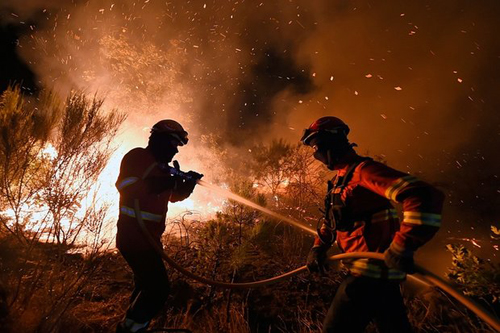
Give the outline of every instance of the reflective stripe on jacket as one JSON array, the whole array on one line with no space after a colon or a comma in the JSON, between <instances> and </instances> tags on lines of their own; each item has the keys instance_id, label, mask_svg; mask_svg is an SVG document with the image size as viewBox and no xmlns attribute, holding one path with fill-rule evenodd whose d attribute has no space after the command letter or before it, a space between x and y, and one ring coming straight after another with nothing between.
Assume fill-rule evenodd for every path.
<instances>
[{"instance_id":1,"label":"reflective stripe on jacket","mask_svg":"<svg viewBox=\"0 0 500 333\"><path fill-rule=\"evenodd\" d=\"M120 173L115 185L119 192L120 196L120 206L119 217L117 225L117 247L135 251L149 249L150 247L141 230L138 226L134 209L134 200L138 198L141 210L141 215L152 237L159 242L165 229L165 219L168 208L168 201L173 201L182 200L183 198L175 192L172 176L162 170L151 152L148 148L135 148L128 152L123 158L120 167Z\"/></svg>"},{"instance_id":2,"label":"reflective stripe on jacket","mask_svg":"<svg viewBox=\"0 0 500 333\"><path fill-rule=\"evenodd\" d=\"M337 237L337 244L342 252L384 252L393 241L401 248L405 250L414 251L432 238L441 225L441 213L444 197L441 191L415 177L393 169L381 163L371 160L364 160L355 168L351 178L342 193L341 198L345 205L346 215L350 217L354 226L350 231L336 231ZM395 270L389 269L381 262L364 259L359 259L344 262L353 275L361 275L382 278L390 278L399 279L404 278L405 274ZM403 213L403 219L401 223L391 202L402 203ZM337 176L343 176L349 168L349 164L337 172ZM319 238L315 238L315 246L320 246Z\"/></svg>"}]
</instances>

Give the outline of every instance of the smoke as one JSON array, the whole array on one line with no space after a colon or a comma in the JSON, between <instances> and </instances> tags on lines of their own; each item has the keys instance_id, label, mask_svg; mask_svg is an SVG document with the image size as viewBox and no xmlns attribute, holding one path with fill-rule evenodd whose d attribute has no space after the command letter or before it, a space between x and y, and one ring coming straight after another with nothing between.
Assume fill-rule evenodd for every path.
<instances>
[{"instance_id":1,"label":"smoke","mask_svg":"<svg viewBox=\"0 0 500 333\"><path fill-rule=\"evenodd\" d=\"M297 94L305 94L313 90L306 64L298 64L294 58L295 49L302 37L312 33L294 22L292 29L282 29L288 25L286 17L292 20L299 10L296 5L260 4L221 2L204 3L198 2L123 1L119 3L112 1L84 1L67 4L61 1L46 2L36 1L20 4L13 1L3 4L21 20L37 16L41 26L21 40L20 52L28 61L37 75L45 84L63 92L75 88L105 94L109 105L129 113L131 124L150 126L152 119L173 117L204 133L216 132L235 145L244 144L274 118L273 102L276 95L289 89ZM276 18L269 14L276 12Z\"/></svg>"},{"instance_id":2,"label":"smoke","mask_svg":"<svg viewBox=\"0 0 500 333\"><path fill-rule=\"evenodd\" d=\"M303 129L318 117L335 114L351 126L351 141L358 143L360 153L382 156L394 167L423 176L444 186L448 191L450 201L468 210L481 204L500 207L500 183L497 176L496 145L500 131L498 86L500 43L496 35L500 6L497 1L409 1L387 2L365 0L349 1L171 1L147 0L30 1L3 0L2 22L31 22L33 27L21 38L18 50L42 83L63 92L76 88L105 95L108 105L129 114L124 147L147 141L147 128L162 118L178 119L189 131L193 144L184 154L201 156L194 164L205 163L207 167L215 163L212 155L196 148L213 138L230 149L245 150L253 144L279 138L297 142ZM494 209L488 213L488 220L500 213ZM470 178L472 186L456 180ZM489 186L474 186L482 182Z\"/></svg>"}]
</instances>

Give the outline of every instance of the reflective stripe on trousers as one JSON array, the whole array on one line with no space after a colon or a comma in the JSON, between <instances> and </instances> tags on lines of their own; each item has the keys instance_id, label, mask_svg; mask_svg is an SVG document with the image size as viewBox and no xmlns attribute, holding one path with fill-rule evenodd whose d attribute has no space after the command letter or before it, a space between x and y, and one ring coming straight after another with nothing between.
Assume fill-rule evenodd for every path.
<instances>
[{"instance_id":1,"label":"reflective stripe on trousers","mask_svg":"<svg viewBox=\"0 0 500 333\"><path fill-rule=\"evenodd\" d=\"M383 278L393 280L401 280L406 277L406 273L403 272L396 269L381 267L378 265L372 263L367 259L357 259L347 262L343 262L352 274L357 275L365 276L373 278Z\"/></svg>"},{"instance_id":2,"label":"reflective stripe on trousers","mask_svg":"<svg viewBox=\"0 0 500 333\"><path fill-rule=\"evenodd\" d=\"M141 211L141 216L143 220L147 220L157 222L162 222L163 220L163 216L161 215L151 213L143 211ZM120 213L130 217L135 218L136 216L135 211L134 209L127 206L121 206L120 209Z\"/></svg>"}]
</instances>

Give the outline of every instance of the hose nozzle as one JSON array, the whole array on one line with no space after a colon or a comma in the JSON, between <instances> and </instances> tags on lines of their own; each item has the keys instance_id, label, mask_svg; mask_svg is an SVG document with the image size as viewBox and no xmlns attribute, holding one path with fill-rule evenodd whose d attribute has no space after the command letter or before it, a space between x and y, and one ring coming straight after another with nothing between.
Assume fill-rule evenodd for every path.
<instances>
[{"instance_id":1,"label":"hose nozzle","mask_svg":"<svg viewBox=\"0 0 500 333\"><path fill-rule=\"evenodd\" d=\"M173 163L174 167L171 167L166 164L163 165L162 168L165 171L169 173L173 176L177 176L182 178L185 180L193 180L197 181L201 179L204 175L196 172L194 171L185 172L180 170L180 166L177 160L174 160Z\"/></svg>"}]
</instances>

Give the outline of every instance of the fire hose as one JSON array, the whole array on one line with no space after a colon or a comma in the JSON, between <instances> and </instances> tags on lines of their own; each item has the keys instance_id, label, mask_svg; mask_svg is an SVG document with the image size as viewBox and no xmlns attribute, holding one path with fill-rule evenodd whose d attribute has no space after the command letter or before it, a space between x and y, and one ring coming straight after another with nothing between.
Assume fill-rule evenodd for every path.
<instances>
[{"instance_id":1,"label":"fire hose","mask_svg":"<svg viewBox=\"0 0 500 333\"><path fill-rule=\"evenodd\" d=\"M261 287L273 284L303 272L307 271L307 266L303 266L283 274L270 278L252 282L232 283L217 281L213 280L197 275L181 266L166 254L161 245L155 241L149 232L142 218L140 209L139 200L135 198L134 203L134 208L137 221L144 235L154 248L169 265L184 275L196 281L216 287L231 289L240 289ZM416 275L407 275L411 279L429 285L433 285L443 290L469 309L494 329L500 333L500 320L490 313L476 302L464 295L441 278L418 265L415 265ZM380 260L384 260L382 253L366 252L355 252L334 255L328 258L329 261L334 261L348 259L360 259L362 258ZM316 231L305 227L310 233L315 235Z\"/></svg>"}]
</instances>

